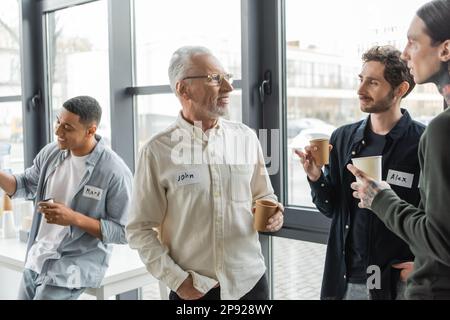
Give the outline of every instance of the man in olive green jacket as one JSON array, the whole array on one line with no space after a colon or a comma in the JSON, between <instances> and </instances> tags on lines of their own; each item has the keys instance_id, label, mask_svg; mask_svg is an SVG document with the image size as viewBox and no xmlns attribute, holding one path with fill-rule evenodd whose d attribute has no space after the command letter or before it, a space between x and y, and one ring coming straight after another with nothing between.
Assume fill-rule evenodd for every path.
<instances>
[{"instance_id":1,"label":"man in olive green jacket","mask_svg":"<svg viewBox=\"0 0 450 320\"><path fill-rule=\"evenodd\" d=\"M378 183L371 179L363 172L352 165L348 165L348 169L357 177L362 178L362 183L352 183L353 196L360 199L359 206L371 209L391 230L408 243L415 256L414 269L408 279L406 295L408 299L450 299L450 152L447 147L450 136L450 109L447 108L432 120L422 136L419 146L419 159L421 170L419 185L422 201L417 208L399 199L386 182ZM440 92L444 97L447 106L450 102L450 0L436 0L427 3L418 10L408 30L408 44L401 55L407 62L416 83L418 84L430 82L435 83Z\"/></svg>"}]
</instances>

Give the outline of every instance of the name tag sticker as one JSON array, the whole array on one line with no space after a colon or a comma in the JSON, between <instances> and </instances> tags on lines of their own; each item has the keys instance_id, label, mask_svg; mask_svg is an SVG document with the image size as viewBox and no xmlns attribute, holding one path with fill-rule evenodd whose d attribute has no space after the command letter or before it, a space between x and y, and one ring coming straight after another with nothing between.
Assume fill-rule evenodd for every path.
<instances>
[{"instance_id":1,"label":"name tag sticker","mask_svg":"<svg viewBox=\"0 0 450 320\"><path fill-rule=\"evenodd\" d=\"M390 169L389 170L387 175L387 179L386 181L390 184L391 184L404 187L411 188L413 182L414 174L408 173L403 172Z\"/></svg>"},{"instance_id":2,"label":"name tag sticker","mask_svg":"<svg viewBox=\"0 0 450 320\"><path fill-rule=\"evenodd\" d=\"M185 171L181 171L176 173L175 178L175 183L179 186L184 185L188 185L198 183L200 182L200 178L199 171L197 170L187 170Z\"/></svg>"},{"instance_id":3,"label":"name tag sticker","mask_svg":"<svg viewBox=\"0 0 450 320\"><path fill-rule=\"evenodd\" d=\"M89 198L91 198L97 200L101 200L103 190L99 188L87 185L85 185L83 192L83 196Z\"/></svg>"}]
</instances>

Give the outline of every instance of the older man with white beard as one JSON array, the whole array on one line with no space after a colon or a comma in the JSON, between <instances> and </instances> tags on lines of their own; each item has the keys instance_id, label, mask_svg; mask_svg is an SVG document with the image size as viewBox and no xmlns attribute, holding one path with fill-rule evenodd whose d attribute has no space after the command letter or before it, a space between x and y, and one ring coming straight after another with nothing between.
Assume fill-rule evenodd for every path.
<instances>
[{"instance_id":1,"label":"older man with white beard","mask_svg":"<svg viewBox=\"0 0 450 320\"><path fill-rule=\"evenodd\" d=\"M126 229L130 246L138 250L144 263L151 274L162 281L172 290L169 297L173 300L214 299L269 299L266 270L257 231L252 228L252 209L257 199L270 199L277 201L265 167L262 151L255 133L243 124L220 119L226 114L232 89L232 78L208 49L201 47L181 47L173 54L169 68L169 76L172 89L180 101L182 108L177 120L167 129L151 138L141 149L134 182L134 190L129 222ZM283 221L282 207L279 203L279 211L268 220L266 231L273 232L281 229ZM252 154L251 161L241 155Z\"/></svg>"}]
</instances>

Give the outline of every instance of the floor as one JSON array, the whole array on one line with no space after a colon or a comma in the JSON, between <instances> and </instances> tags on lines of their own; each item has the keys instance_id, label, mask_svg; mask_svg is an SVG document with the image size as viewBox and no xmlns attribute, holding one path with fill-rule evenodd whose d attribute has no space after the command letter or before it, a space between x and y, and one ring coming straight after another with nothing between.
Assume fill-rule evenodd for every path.
<instances>
[{"instance_id":1,"label":"floor","mask_svg":"<svg viewBox=\"0 0 450 320\"><path fill-rule=\"evenodd\" d=\"M273 298L276 300L318 300L320 297L320 292L326 248L326 245L309 242L274 237L273 241L274 259L274 270L273 274L274 294Z\"/></svg>"},{"instance_id":2,"label":"floor","mask_svg":"<svg viewBox=\"0 0 450 320\"><path fill-rule=\"evenodd\" d=\"M320 291L326 245L275 237L273 240L274 258L274 300L318 300L320 296ZM148 300L152 300L159 299L159 287L156 283L143 288L143 299Z\"/></svg>"}]
</instances>

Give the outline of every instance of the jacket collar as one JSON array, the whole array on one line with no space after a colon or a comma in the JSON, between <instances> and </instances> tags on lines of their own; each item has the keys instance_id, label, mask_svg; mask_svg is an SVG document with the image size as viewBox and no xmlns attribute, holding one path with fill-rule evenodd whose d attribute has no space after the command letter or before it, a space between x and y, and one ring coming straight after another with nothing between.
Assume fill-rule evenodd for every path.
<instances>
[{"instance_id":1,"label":"jacket collar","mask_svg":"<svg viewBox=\"0 0 450 320\"><path fill-rule=\"evenodd\" d=\"M106 147L107 147L105 141L101 136L96 134L95 138L97 142L94 148L87 158L86 159L86 165L88 166L92 166L92 167L96 165L101 155ZM55 165L57 166L69 156L70 151L68 150L61 150L61 152L58 163Z\"/></svg>"},{"instance_id":2,"label":"jacket collar","mask_svg":"<svg viewBox=\"0 0 450 320\"><path fill-rule=\"evenodd\" d=\"M404 133L412 122L412 120L407 110L402 108L401 109L402 116L396 124L390 131L386 136L393 140L400 138ZM354 143L359 142L363 140L365 136L366 130L370 120L370 115L363 120L357 129L354 138Z\"/></svg>"},{"instance_id":3,"label":"jacket collar","mask_svg":"<svg viewBox=\"0 0 450 320\"><path fill-rule=\"evenodd\" d=\"M95 137L97 143L93 150L89 155L86 160L86 164L88 165L95 166L103 152L107 146L104 139L100 136L96 134Z\"/></svg>"}]
</instances>

